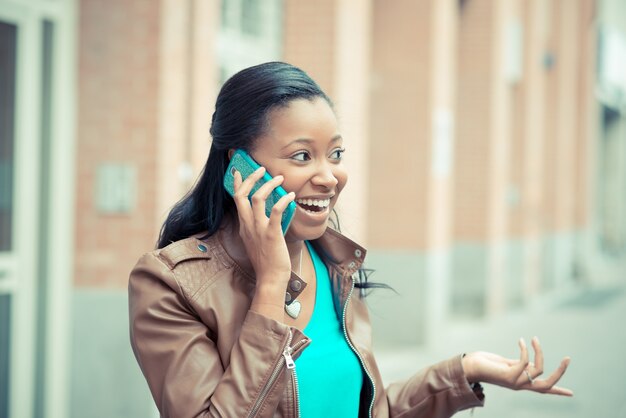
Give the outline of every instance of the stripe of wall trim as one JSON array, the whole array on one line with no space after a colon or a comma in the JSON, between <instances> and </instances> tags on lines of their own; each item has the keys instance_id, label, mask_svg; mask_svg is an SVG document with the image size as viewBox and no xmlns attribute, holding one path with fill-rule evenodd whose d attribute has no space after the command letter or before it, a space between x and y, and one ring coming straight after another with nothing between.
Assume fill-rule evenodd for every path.
<instances>
[{"instance_id":1,"label":"stripe of wall trim","mask_svg":"<svg viewBox=\"0 0 626 418\"><path fill-rule=\"evenodd\" d=\"M459 243L453 246L452 252L451 303L451 311L454 316L481 316L485 314L486 306L486 287L488 260L487 248L483 245L470 243Z\"/></svg>"},{"instance_id":2,"label":"stripe of wall trim","mask_svg":"<svg viewBox=\"0 0 626 418\"><path fill-rule=\"evenodd\" d=\"M104 418L147 417L154 416L153 402L146 383L134 358L130 345L128 328L128 303L126 290L98 290L75 289L73 296L73 322L71 388L71 417L76 418L88 417L93 418Z\"/></svg>"},{"instance_id":3,"label":"stripe of wall trim","mask_svg":"<svg viewBox=\"0 0 626 418\"><path fill-rule=\"evenodd\" d=\"M373 331L374 346L379 347L418 344L424 343L426 338L426 311L427 307L425 298L426 278L426 259L423 254L412 251L395 251L369 250L366 263L366 267L374 269L375 273L370 277L371 281L384 283L394 288L397 294L392 291L384 289L376 289L365 299L369 308Z\"/></svg>"},{"instance_id":4,"label":"stripe of wall trim","mask_svg":"<svg viewBox=\"0 0 626 418\"><path fill-rule=\"evenodd\" d=\"M574 231L545 235L542 242L543 264L543 279L541 285L543 290L554 290L562 287L570 282L575 273L576 241L577 233Z\"/></svg>"}]
</instances>

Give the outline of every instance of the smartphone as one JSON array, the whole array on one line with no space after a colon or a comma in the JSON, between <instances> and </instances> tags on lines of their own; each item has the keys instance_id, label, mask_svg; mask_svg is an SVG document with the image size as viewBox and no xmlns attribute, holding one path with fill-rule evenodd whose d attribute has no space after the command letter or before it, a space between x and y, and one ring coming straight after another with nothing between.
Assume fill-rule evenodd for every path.
<instances>
[{"instance_id":1,"label":"smartphone","mask_svg":"<svg viewBox=\"0 0 626 418\"><path fill-rule=\"evenodd\" d=\"M233 154L224 177L224 186L230 195L234 197L234 176L235 170L240 172L243 180L244 180L261 166L244 150L238 149ZM287 194L283 187L279 186L271 192L266 200L265 211L269 218L272 209L279 199ZM283 235L287 232L296 210L296 204L292 200L282 214L281 224ZM272 176L266 171L264 175L253 187L249 196L251 196L264 184L272 179Z\"/></svg>"}]
</instances>

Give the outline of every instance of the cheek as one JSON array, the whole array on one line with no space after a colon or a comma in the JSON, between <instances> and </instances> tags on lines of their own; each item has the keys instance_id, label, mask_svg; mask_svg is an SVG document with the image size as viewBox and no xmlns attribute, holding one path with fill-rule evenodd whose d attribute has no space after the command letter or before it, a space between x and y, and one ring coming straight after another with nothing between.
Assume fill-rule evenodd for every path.
<instances>
[{"instance_id":1,"label":"cheek","mask_svg":"<svg viewBox=\"0 0 626 418\"><path fill-rule=\"evenodd\" d=\"M342 165L333 170L333 173L338 182L336 188L337 186L337 193L341 192L341 191L345 186L347 182L348 178L348 173L346 169L345 170L345 166Z\"/></svg>"},{"instance_id":2,"label":"cheek","mask_svg":"<svg viewBox=\"0 0 626 418\"><path fill-rule=\"evenodd\" d=\"M298 194L306 182L306 176L300 175L298 173L293 171L287 172L281 172L280 174L284 176L284 180L281 186L288 192L294 192Z\"/></svg>"}]
</instances>

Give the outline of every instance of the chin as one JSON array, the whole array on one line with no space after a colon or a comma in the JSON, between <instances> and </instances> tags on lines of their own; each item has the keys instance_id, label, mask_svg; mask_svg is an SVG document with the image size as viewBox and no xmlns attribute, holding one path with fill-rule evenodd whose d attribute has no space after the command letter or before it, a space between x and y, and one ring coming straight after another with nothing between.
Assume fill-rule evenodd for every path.
<instances>
[{"instance_id":1,"label":"chin","mask_svg":"<svg viewBox=\"0 0 626 418\"><path fill-rule=\"evenodd\" d=\"M304 225L298 224L295 220L292 224L285 235L285 240L289 242L305 240L310 241L315 240L319 238L323 235L327 228L328 222L318 225L314 226Z\"/></svg>"}]
</instances>

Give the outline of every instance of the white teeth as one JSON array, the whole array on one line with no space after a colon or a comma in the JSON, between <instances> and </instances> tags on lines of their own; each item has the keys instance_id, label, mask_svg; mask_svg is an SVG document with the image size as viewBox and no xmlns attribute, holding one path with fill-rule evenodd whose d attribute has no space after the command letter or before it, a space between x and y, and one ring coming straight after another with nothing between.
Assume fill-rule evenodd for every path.
<instances>
[{"instance_id":1,"label":"white teeth","mask_svg":"<svg viewBox=\"0 0 626 418\"><path fill-rule=\"evenodd\" d=\"M320 200L314 199L297 199L296 202L304 205L313 206L317 206L323 208L324 208L328 207L330 203L330 199L324 199Z\"/></svg>"}]
</instances>

